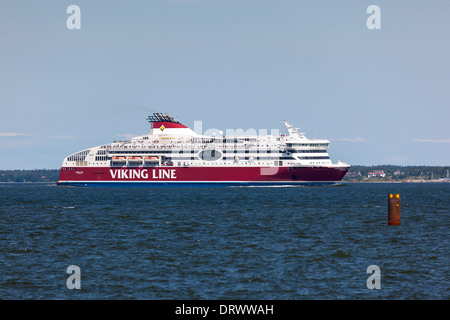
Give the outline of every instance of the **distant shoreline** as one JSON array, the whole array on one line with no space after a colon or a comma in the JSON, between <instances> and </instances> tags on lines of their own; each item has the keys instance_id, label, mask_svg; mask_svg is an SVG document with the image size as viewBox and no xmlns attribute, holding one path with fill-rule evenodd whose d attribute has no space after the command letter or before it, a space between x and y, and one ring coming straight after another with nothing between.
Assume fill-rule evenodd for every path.
<instances>
[{"instance_id":1,"label":"distant shoreline","mask_svg":"<svg viewBox=\"0 0 450 320\"><path fill-rule=\"evenodd\" d=\"M368 166L352 165L346 175L341 181L342 184L365 183L450 183L449 174L450 166L407 166L385 165ZM0 170L0 183L5 184L9 183L14 184L32 183L51 184L55 184L59 179L60 169L12 169L10 170Z\"/></svg>"},{"instance_id":2,"label":"distant shoreline","mask_svg":"<svg viewBox=\"0 0 450 320\"><path fill-rule=\"evenodd\" d=\"M47 181L43 182L39 181L32 181L16 182L6 181L8 182L2 181L0 181L0 184L55 184L58 182L56 181Z\"/></svg>"}]
</instances>

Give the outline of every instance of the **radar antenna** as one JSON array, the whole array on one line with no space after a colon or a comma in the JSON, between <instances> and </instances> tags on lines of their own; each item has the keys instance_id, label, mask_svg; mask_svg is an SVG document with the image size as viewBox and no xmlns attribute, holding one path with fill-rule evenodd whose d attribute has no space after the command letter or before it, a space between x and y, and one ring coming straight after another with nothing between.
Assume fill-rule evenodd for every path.
<instances>
[{"instance_id":1,"label":"radar antenna","mask_svg":"<svg viewBox=\"0 0 450 320\"><path fill-rule=\"evenodd\" d=\"M289 133L290 136L300 138L306 138L303 132L298 132L299 128L294 128L293 125L284 120L284 124Z\"/></svg>"},{"instance_id":2,"label":"radar antenna","mask_svg":"<svg viewBox=\"0 0 450 320\"><path fill-rule=\"evenodd\" d=\"M166 122L175 123L179 123L179 121L177 121L168 113L153 113L153 115L152 116L148 116L147 119L150 122Z\"/></svg>"}]
</instances>

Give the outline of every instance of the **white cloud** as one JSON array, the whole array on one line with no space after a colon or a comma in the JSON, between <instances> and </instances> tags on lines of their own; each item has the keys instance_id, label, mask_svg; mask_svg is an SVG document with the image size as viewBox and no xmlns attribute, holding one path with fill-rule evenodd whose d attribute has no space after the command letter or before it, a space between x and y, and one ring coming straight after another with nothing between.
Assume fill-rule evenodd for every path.
<instances>
[{"instance_id":1,"label":"white cloud","mask_svg":"<svg viewBox=\"0 0 450 320\"><path fill-rule=\"evenodd\" d=\"M31 134L20 133L12 132L3 132L5 133L0 133L0 136L4 137L8 137L23 136L31 136Z\"/></svg>"},{"instance_id":2,"label":"white cloud","mask_svg":"<svg viewBox=\"0 0 450 320\"><path fill-rule=\"evenodd\" d=\"M0 137L16 137L21 136L25 137L42 138L56 139L69 140L79 139L81 137L66 135L58 135L52 136L38 135L22 133L12 132L5 132L1 133L0 131Z\"/></svg>"},{"instance_id":3,"label":"white cloud","mask_svg":"<svg viewBox=\"0 0 450 320\"><path fill-rule=\"evenodd\" d=\"M450 143L450 139L416 139L412 141L416 142L433 143Z\"/></svg>"}]
</instances>

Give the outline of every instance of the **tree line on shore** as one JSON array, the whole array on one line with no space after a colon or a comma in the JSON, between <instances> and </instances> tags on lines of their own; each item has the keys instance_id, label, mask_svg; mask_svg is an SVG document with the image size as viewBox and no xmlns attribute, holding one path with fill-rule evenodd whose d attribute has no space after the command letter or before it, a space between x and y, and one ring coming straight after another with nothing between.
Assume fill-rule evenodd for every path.
<instances>
[{"instance_id":1,"label":"tree line on shore","mask_svg":"<svg viewBox=\"0 0 450 320\"><path fill-rule=\"evenodd\" d=\"M349 171L342 181L369 181L392 180L419 179L424 180L439 179L446 178L448 170L450 170L450 166L408 166L386 165L365 166L359 165L352 165ZM60 169L34 169L32 170L0 170L0 182L58 182ZM379 176L368 178L369 173L382 170L385 175L384 177Z\"/></svg>"},{"instance_id":2,"label":"tree line on shore","mask_svg":"<svg viewBox=\"0 0 450 320\"><path fill-rule=\"evenodd\" d=\"M422 180L443 179L447 177L447 173L450 169L450 166L409 166L387 165L361 166L363 165L352 165L343 180L344 181L374 181L395 180L399 181L404 180ZM384 176L380 175L369 177L369 173L375 173L380 171L384 172Z\"/></svg>"},{"instance_id":3,"label":"tree line on shore","mask_svg":"<svg viewBox=\"0 0 450 320\"><path fill-rule=\"evenodd\" d=\"M59 174L60 170L58 169L36 169L32 170L0 170L0 182L57 182L59 178Z\"/></svg>"}]
</instances>

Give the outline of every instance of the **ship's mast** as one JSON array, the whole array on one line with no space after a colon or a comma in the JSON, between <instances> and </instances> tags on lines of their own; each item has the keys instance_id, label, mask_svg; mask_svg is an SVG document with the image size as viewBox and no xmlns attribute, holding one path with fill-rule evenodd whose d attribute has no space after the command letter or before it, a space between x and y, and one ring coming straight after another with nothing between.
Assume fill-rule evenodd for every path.
<instances>
[{"instance_id":1,"label":"ship's mast","mask_svg":"<svg viewBox=\"0 0 450 320\"><path fill-rule=\"evenodd\" d=\"M298 138L305 139L304 133L300 132L299 134L298 130L300 129L292 127L292 124L289 124L287 121L283 120L285 126L288 131L290 136L294 138Z\"/></svg>"}]
</instances>

